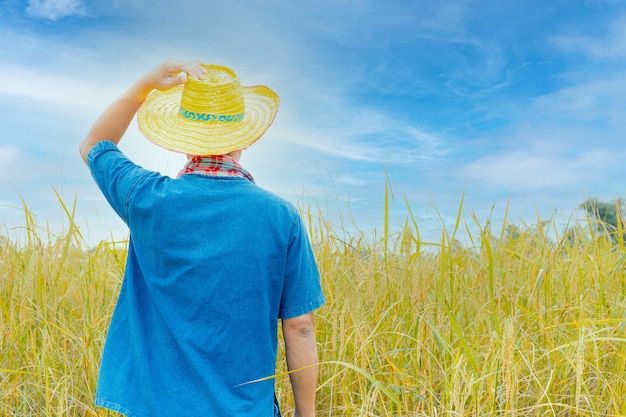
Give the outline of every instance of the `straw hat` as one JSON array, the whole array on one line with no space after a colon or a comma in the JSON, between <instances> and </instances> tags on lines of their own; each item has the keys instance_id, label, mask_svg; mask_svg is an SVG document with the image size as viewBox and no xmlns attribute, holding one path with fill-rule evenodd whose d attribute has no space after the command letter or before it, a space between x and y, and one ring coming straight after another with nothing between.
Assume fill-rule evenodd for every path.
<instances>
[{"instance_id":1,"label":"straw hat","mask_svg":"<svg viewBox=\"0 0 626 417\"><path fill-rule=\"evenodd\" d=\"M164 91L155 91L149 95L139 110L137 117L139 128L148 139L157 145L172 151L193 155L220 155L246 148L258 140L272 124L279 106L279 97L267 86L241 86L236 73L227 67L216 65L203 65L207 71L203 80L189 77L187 84Z\"/></svg>"}]
</instances>

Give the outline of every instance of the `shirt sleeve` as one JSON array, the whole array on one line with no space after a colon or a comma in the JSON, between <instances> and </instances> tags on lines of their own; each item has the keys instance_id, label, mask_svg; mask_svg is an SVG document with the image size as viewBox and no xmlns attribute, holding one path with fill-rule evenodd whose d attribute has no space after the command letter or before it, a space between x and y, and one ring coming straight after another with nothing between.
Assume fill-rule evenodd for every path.
<instances>
[{"instance_id":1,"label":"shirt sleeve","mask_svg":"<svg viewBox=\"0 0 626 417\"><path fill-rule=\"evenodd\" d=\"M319 272L315 260L307 234L298 215L296 215L296 221L292 229L292 234L288 250L285 271L285 279L279 317L285 319L296 317L310 312L322 306L325 302L325 297L321 287Z\"/></svg>"},{"instance_id":2,"label":"shirt sleeve","mask_svg":"<svg viewBox=\"0 0 626 417\"><path fill-rule=\"evenodd\" d=\"M128 225L129 214L128 209L132 193L136 186L149 177L156 174L137 165L125 156L113 142L107 141L103 141L95 145L90 151L88 155L87 162L94 180L113 209L122 219Z\"/></svg>"}]
</instances>

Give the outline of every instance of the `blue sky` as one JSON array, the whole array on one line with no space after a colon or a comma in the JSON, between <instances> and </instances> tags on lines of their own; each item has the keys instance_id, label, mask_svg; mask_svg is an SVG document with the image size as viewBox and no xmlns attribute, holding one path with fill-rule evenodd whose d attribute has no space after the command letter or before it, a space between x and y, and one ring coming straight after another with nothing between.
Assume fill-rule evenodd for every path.
<instances>
[{"instance_id":1,"label":"blue sky","mask_svg":"<svg viewBox=\"0 0 626 417\"><path fill-rule=\"evenodd\" d=\"M622 166L625 159L626 91L626 0L509 0L390 1L370 0L299 1L125 0L2 0L0 13L0 213L5 235L17 235L23 222L22 198L41 224L56 233L68 226L54 192L55 188L69 205L77 198L76 220L90 243L111 236L125 237L125 228L105 202L78 156L77 146L101 110L143 73L168 57L189 58L233 67L244 85L267 84L282 97L278 118L262 140L245 152L241 163L253 173L258 184L300 205L315 201L329 221L351 223L367 233L382 226L385 185L389 180L393 198L390 208L392 228L404 223L407 200L426 240L440 241L442 227L452 230L463 197L463 219L473 229L473 218L498 224L506 213L513 224L555 217L560 226L583 215L576 208L589 196L609 201L623 195L626 188ZM120 146L129 156L148 168L173 176L185 160L145 141L133 123Z\"/></svg>"}]
</instances>

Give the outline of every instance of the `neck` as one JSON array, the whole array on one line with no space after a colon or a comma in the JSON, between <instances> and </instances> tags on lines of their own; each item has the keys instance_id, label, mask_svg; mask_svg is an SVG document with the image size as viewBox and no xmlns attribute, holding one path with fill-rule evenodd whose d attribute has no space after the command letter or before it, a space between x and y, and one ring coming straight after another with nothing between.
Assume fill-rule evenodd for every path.
<instances>
[{"instance_id":1,"label":"neck","mask_svg":"<svg viewBox=\"0 0 626 417\"><path fill-rule=\"evenodd\" d=\"M242 150L235 150L224 155L233 158L237 163L240 159L242 154ZM200 157L210 157L214 155L199 156L201 155L191 155L187 154L186 157L187 155L188 160L192 160L193 158Z\"/></svg>"}]
</instances>

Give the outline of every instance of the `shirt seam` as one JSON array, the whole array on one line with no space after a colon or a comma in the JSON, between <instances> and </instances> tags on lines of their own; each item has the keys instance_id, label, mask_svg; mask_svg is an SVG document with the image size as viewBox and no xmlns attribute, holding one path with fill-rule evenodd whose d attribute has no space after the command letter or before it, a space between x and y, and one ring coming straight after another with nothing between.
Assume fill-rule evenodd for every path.
<instances>
[{"instance_id":1,"label":"shirt seam","mask_svg":"<svg viewBox=\"0 0 626 417\"><path fill-rule=\"evenodd\" d=\"M93 164L94 160L105 153L111 151L117 152L121 152L115 143L109 140L98 142L98 143L92 147L88 154L88 161L90 168ZM124 203L125 217L129 220L129 213L130 201L135 190L141 181L148 177L151 174L148 172L141 176L136 179L129 188L128 192L126 195Z\"/></svg>"},{"instance_id":2,"label":"shirt seam","mask_svg":"<svg viewBox=\"0 0 626 417\"><path fill-rule=\"evenodd\" d=\"M105 152L110 151L119 151L119 149L112 141L106 140L107 141L102 141L93 146L88 153L87 161L90 166L93 163L94 159L101 155Z\"/></svg>"},{"instance_id":3,"label":"shirt seam","mask_svg":"<svg viewBox=\"0 0 626 417\"><path fill-rule=\"evenodd\" d=\"M249 182L253 183L251 181L245 178L234 176L227 176L213 175L202 173L187 173L182 176L178 178L175 179L179 180L184 178L183 177L189 176L206 177L213 179L231 181L236 181Z\"/></svg>"},{"instance_id":4,"label":"shirt seam","mask_svg":"<svg viewBox=\"0 0 626 417\"><path fill-rule=\"evenodd\" d=\"M280 317L290 318L299 315L305 314L314 310L318 308L324 304L325 300L325 295L321 292L317 297L305 303L296 306L288 307L281 309L280 313ZM299 314L293 315L293 313L301 313Z\"/></svg>"},{"instance_id":5,"label":"shirt seam","mask_svg":"<svg viewBox=\"0 0 626 417\"><path fill-rule=\"evenodd\" d=\"M138 417L137 415L127 408L117 403L101 399L102 398L96 398L95 403L97 406L109 409L110 410L121 413L129 417Z\"/></svg>"},{"instance_id":6,"label":"shirt seam","mask_svg":"<svg viewBox=\"0 0 626 417\"><path fill-rule=\"evenodd\" d=\"M140 181L145 180L149 175L150 177L151 173L146 173L135 180L135 181L129 188L125 201L125 212L126 218L130 219L130 215L129 211L130 203L131 198L139 184Z\"/></svg>"}]
</instances>

